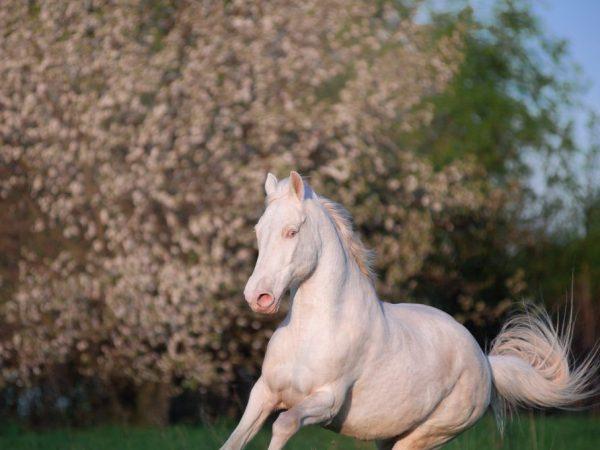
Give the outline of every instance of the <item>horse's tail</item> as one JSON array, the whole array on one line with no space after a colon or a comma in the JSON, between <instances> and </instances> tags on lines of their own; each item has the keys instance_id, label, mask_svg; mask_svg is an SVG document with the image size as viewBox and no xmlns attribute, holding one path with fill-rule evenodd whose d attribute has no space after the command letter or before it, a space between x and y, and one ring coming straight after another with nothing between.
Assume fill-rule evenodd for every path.
<instances>
[{"instance_id":1,"label":"horse's tail","mask_svg":"<svg viewBox=\"0 0 600 450\"><path fill-rule=\"evenodd\" d=\"M523 312L510 319L504 326L492 344L489 357L496 394L492 405L501 429L505 413L516 406L565 408L596 393L590 385L598 366L595 357L598 351L593 351L579 366L572 363L569 350L573 333L573 322L572 307L566 317L559 333L543 308L526 305Z\"/></svg>"}]
</instances>

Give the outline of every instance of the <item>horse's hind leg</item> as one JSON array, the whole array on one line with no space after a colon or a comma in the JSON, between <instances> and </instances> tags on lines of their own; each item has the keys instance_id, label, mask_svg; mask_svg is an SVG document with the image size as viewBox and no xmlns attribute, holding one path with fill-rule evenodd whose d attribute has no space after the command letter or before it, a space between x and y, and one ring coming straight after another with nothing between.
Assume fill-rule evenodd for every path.
<instances>
[{"instance_id":1,"label":"horse's hind leg","mask_svg":"<svg viewBox=\"0 0 600 450\"><path fill-rule=\"evenodd\" d=\"M419 435L413 435L412 433L400 438L396 438L385 440L376 441L377 450L432 450L438 448L446 442L451 438L441 439L438 436L438 439L427 438Z\"/></svg>"},{"instance_id":2,"label":"horse's hind leg","mask_svg":"<svg viewBox=\"0 0 600 450\"><path fill-rule=\"evenodd\" d=\"M452 439L455 435L448 434L444 434L425 428L418 428L397 440L392 447L383 447L385 448L389 448L393 450L432 450L440 448L444 444Z\"/></svg>"}]
</instances>

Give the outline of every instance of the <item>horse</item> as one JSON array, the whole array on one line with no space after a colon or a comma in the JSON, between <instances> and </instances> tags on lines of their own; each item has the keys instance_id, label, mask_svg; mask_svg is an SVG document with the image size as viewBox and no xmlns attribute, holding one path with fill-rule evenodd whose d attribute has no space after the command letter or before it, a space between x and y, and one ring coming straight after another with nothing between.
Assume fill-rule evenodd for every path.
<instances>
[{"instance_id":1,"label":"horse","mask_svg":"<svg viewBox=\"0 0 600 450\"><path fill-rule=\"evenodd\" d=\"M285 318L270 338L260 376L253 387L243 417L220 450L239 450L248 443L273 411L284 410L273 423L269 450L279 450L302 426L317 424L357 439L375 441L378 449L421 450L438 448L475 423L491 405L501 424L505 409L511 406L564 407L588 396L593 363L590 357L577 367L570 367L569 348L573 318L567 316L567 332L559 333L544 309L528 308L508 321L492 343L490 352L487 356L466 328L445 312L423 304L382 302L376 295L368 250L354 231L350 217L342 206L316 194L297 172L292 171L289 177L280 181L270 172L265 181L266 209L255 227L259 252L254 270L244 289L244 297L253 311L264 314L276 314L286 293L290 291L291 305Z\"/></svg>"}]
</instances>

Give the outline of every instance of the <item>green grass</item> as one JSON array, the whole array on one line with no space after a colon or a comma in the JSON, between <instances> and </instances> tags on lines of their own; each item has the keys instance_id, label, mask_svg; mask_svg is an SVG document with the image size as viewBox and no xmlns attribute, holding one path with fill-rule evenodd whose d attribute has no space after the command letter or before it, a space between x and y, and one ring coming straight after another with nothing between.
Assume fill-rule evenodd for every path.
<instances>
[{"instance_id":1,"label":"green grass","mask_svg":"<svg viewBox=\"0 0 600 450\"><path fill-rule=\"evenodd\" d=\"M119 450L184 450L207 450L218 449L232 428L232 423L222 423L214 426L195 427L191 426L174 426L163 429L149 429L129 427L102 427L86 429L66 429L37 432L28 431L16 426L0 426L0 449L13 450L98 450L102 449ZM501 440L490 417L486 417L476 426L446 446L447 450L494 450L498 449L515 450L600 450L600 417L581 415L534 417L524 413L507 426L505 437ZM293 437L286 448L290 450L329 449L374 449L373 444L353 440L316 427L307 427ZM269 437L268 426L246 447L251 450L267 449Z\"/></svg>"}]
</instances>

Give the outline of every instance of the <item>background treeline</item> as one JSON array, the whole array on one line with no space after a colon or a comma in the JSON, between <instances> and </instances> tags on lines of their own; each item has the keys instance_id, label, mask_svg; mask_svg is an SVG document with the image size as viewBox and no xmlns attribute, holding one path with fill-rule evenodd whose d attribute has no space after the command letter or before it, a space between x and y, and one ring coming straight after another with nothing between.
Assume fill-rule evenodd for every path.
<instances>
[{"instance_id":1,"label":"background treeline","mask_svg":"<svg viewBox=\"0 0 600 450\"><path fill-rule=\"evenodd\" d=\"M236 414L260 366L264 347L277 321L252 315L240 296L255 259L253 225L262 211L264 176L270 170L283 177L293 168L305 174L318 192L343 203L352 213L360 233L377 254L378 290L386 300L427 302L448 311L471 329L484 346L492 338L515 300L543 301L555 313L572 293L577 311L576 355L587 353L598 339L600 312L600 187L597 126L591 114L589 147L579 146L572 122L582 90L563 42L548 37L526 1L491 1L484 15L463 1L445 9L419 1L170 1L166 0L51 2L13 0L0 4L0 365L0 413L38 424L120 421L158 424Z\"/></svg>"}]
</instances>

